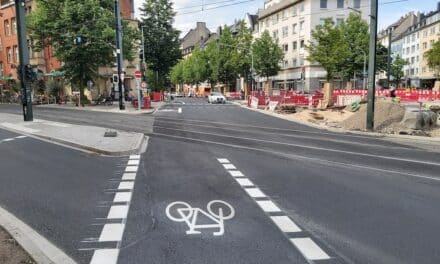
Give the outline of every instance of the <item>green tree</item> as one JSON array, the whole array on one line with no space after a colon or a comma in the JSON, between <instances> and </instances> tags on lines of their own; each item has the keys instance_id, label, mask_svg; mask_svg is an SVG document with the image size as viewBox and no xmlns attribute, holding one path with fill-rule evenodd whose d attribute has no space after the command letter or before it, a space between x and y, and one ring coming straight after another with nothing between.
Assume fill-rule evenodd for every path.
<instances>
[{"instance_id":1,"label":"green tree","mask_svg":"<svg viewBox=\"0 0 440 264\"><path fill-rule=\"evenodd\" d=\"M250 72L251 65L252 61L252 44L253 38L251 30L247 27L243 20L239 22L238 31L235 37L235 45L237 46L237 50L232 59L233 62L236 66L236 70L238 74L242 77L247 77Z\"/></svg>"},{"instance_id":2,"label":"green tree","mask_svg":"<svg viewBox=\"0 0 440 264\"><path fill-rule=\"evenodd\" d=\"M429 67L434 70L437 77L440 77L440 39L433 44L433 45L431 49L426 52L425 52L424 56L426 57L427 61Z\"/></svg>"},{"instance_id":3,"label":"green tree","mask_svg":"<svg viewBox=\"0 0 440 264\"><path fill-rule=\"evenodd\" d=\"M404 75L404 71L403 70L405 64L406 66L407 62L407 61L403 59L398 55L393 61L391 65L390 72L391 76L393 76L395 84L398 85L401 83L401 80Z\"/></svg>"},{"instance_id":4,"label":"green tree","mask_svg":"<svg viewBox=\"0 0 440 264\"><path fill-rule=\"evenodd\" d=\"M79 87L80 91L81 99L85 101L84 94L84 89L88 80L94 79L98 74L98 67L111 65L114 61L114 54L115 48L113 44L115 40L114 19L114 2L111 0L85 0L81 1L69 0L36 0L38 8L28 16L28 24L30 36L35 49L40 51L43 47L51 45L54 51L55 57L65 63L61 70L65 71L65 75L75 86ZM124 35L123 47L125 58L130 60L134 54L134 36L136 35L137 29L130 27L126 21L123 21L123 28ZM76 45L74 41L76 37L81 37L81 42Z\"/></svg>"},{"instance_id":5,"label":"green tree","mask_svg":"<svg viewBox=\"0 0 440 264\"><path fill-rule=\"evenodd\" d=\"M284 56L282 51L277 42L272 39L268 31L264 31L260 38L256 39L252 46L254 57L254 66L257 74L268 78L277 74L280 69L280 65L279 64L282 60Z\"/></svg>"},{"instance_id":6,"label":"green tree","mask_svg":"<svg viewBox=\"0 0 440 264\"><path fill-rule=\"evenodd\" d=\"M172 83L181 85L184 81L183 76L183 61L181 61L174 66L173 66L170 72L170 79Z\"/></svg>"},{"instance_id":7,"label":"green tree","mask_svg":"<svg viewBox=\"0 0 440 264\"><path fill-rule=\"evenodd\" d=\"M170 69L178 62L181 56L179 36L180 32L173 27L175 13L173 10L173 5L171 0L145 0L141 9L141 24L140 26L144 28L144 43L145 59L149 69L155 72L159 79L156 89L164 89Z\"/></svg>"},{"instance_id":8,"label":"green tree","mask_svg":"<svg viewBox=\"0 0 440 264\"><path fill-rule=\"evenodd\" d=\"M219 81L228 86L232 87L235 83L238 76L237 70L237 66L235 63L234 57L236 56L237 50L236 42L228 26L224 26L222 33L218 40L218 57L216 62L217 64L216 66L218 75L217 77Z\"/></svg>"},{"instance_id":9,"label":"green tree","mask_svg":"<svg viewBox=\"0 0 440 264\"><path fill-rule=\"evenodd\" d=\"M327 73L326 77L327 81L332 80L340 72L342 72L341 67L347 59L349 53L349 49L346 41L344 41L344 37L340 29L336 27L332 19L327 17L323 25L318 25L312 32L312 41L306 47L309 53L307 59L312 63L318 63L325 69Z\"/></svg>"},{"instance_id":10,"label":"green tree","mask_svg":"<svg viewBox=\"0 0 440 264\"><path fill-rule=\"evenodd\" d=\"M219 74L218 76L219 68L219 50L217 44L213 41L209 43L208 43L204 50L204 56L207 68L206 71L206 80L211 84L211 88L213 88L216 82L218 82Z\"/></svg>"}]
</instances>

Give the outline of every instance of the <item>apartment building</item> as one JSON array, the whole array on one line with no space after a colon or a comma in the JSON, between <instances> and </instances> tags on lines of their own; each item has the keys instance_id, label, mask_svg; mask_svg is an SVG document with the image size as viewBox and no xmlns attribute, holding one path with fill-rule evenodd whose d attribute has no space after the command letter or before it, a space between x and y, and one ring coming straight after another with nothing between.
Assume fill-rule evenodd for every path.
<instances>
[{"instance_id":1,"label":"apartment building","mask_svg":"<svg viewBox=\"0 0 440 264\"><path fill-rule=\"evenodd\" d=\"M255 27L254 35L257 39L265 30L269 32L273 38L277 40L284 53L284 58L281 65L281 70L277 75L270 78L272 81L272 86L275 92L280 89L291 89L300 91L311 92L321 87L325 81L326 73L324 69L318 65L310 63L307 59L308 54L305 47L311 40L311 34L313 29L318 25L323 23L326 18L333 18L336 24L339 24L347 18L350 12L356 10L361 13L363 19L368 21L369 7L369 0L267 0L264 4L264 8L258 12L258 27ZM260 88L266 78L259 78Z\"/></svg>"},{"instance_id":2,"label":"apartment building","mask_svg":"<svg viewBox=\"0 0 440 264\"><path fill-rule=\"evenodd\" d=\"M435 71L428 66L427 60L424 54L430 49L431 49L434 43L440 40L440 3L439 1L437 11L429 13L421 22L420 33L420 44L421 50L420 65L419 67L421 71L419 74L420 82L420 87L433 87L437 77Z\"/></svg>"}]
</instances>

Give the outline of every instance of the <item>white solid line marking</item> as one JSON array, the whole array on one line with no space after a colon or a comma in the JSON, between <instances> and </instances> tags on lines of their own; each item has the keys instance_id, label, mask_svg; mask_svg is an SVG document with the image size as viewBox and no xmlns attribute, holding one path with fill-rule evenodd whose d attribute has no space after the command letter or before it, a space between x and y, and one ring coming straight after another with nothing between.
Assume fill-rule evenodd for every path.
<instances>
[{"instance_id":1,"label":"white solid line marking","mask_svg":"<svg viewBox=\"0 0 440 264\"><path fill-rule=\"evenodd\" d=\"M105 224L99 238L99 242L116 241L121 241L122 239L124 229L125 225L121 223L115 223L111 224Z\"/></svg>"},{"instance_id":2,"label":"white solid line marking","mask_svg":"<svg viewBox=\"0 0 440 264\"><path fill-rule=\"evenodd\" d=\"M130 155L130 159L140 159L140 155Z\"/></svg>"},{"instance_id":3,"label":"white solid line marking","mask_svg":"<svg viewBox=\"0 0 440 264\"><path fill-rule=\"evenodd\" d=\"M245 178L236 178L236 181L242 186L254 186L254 185L249 179Z\"/></svg>"},{"instance_id":4,"label":"white solid line marking","mask_svg":"<svg viewBox=\"0 0 440 264\"><path fill-rule=\"evenodd\" d=\"M122 179L123 180L135 180L136 176L136 173L124 173Z\"/></svg>"},{"instance_id":5,"label":"white solid line marking","mask_svg":"<svg viewBox=\"0 0 440 264\"><path fill-rule=\"evenodd\" d=\"M221 158L216 159L221 163L229 163L231 162L227 159Z\"/></svg>"},{"instance_id":6,"label":"white solid line marking","mask_svg":"<svg viewBox=\"0 0 440 264\"><path fill-rule=\"evenodd\" d=\"M121 182L118 187L118 189L123 190L121 189L126 189L130 190L133 189L134 185L134 182Z\"/></svg>"},{"instance_id":7,"label":"white solid line marking","mask_svg":"<svg viewBox=\"0 0 440 264\"><path fill-rule=\"evenodd\" d=\"M139 165L140 161L138 160L129 160L127 165L129 166L132 165Z\"/></svg>"},{"instance_id":8,"label":"white solid line marking","mask_svg":"<svg viewBox=\"0 0 440 264\"><path fill-rule=\"evenodd\" d=\"M110 209L109 213L108 214L107 219L126 219L128 214L129 206L127 205L113 205Z\"/></svg>"},{"instance_id":9,"label":"white solid line marking","mask_svg":"<svg viewBox=\"0 0 440 264\"><path fill-rule=\"evenodd\" d=\"M330 256L321 249L312 239L308 238L293 238L289 240L294 244L294 245L304 256L306 258L310 260L319 260L330 259Z\"/></svg>"},{"instance_id":10,"label":"white solid line marking","mask_svg":"<svg viewBox=\"0 0 440 264\"><path fill-rule=\"evenodd\" d=\"M269 201L256 201L259 206L264 210L262 211L269 212L279 212L281 211L279 207L272 202L273 201L267 200Z\"/></svg>"},{"instance_id":11,"label":"white solid line marking","mask_svg":"<svg viewBox=\"0 0 440 264\"><path fill-rule=\"evenodd\" d=\"M229 174L230 172L231 176L236 177L242 177L245 175L240 171L229 170Z\"/></svg>"},{"instance_id":12,"label":"white solid line marking","mask_svg":"<svg viewBox=\"0 0 440 264\"><path fill-rule=\"evenodd\" d=\"M2 140L3 142L7 142L12 141L15 139L13 138L10 138Z\"/></svg>"},{"instance_id":13,"label":"white solid line marking","mask_svg":"<svg viewBox=\"0 0 440 264\"><path fill-rule=\"evenodd\" d=\"M95 251L91 261L90 264L116 264L118 259L119 251L119 249L97 249Z\"/></svg>"},{"instance_id":14,"label":"white solid line marking","mask_svg":"<svg viewBox=\"0 0 440 264\"><path fill-rule=\"evenodd\" d=\"M19 139L27 138L27 136L18 136L14 138Z\"/></svg>"},{"instance_id":15,"label":"white solid line marking","mask_svg":"<svg viewBox=\"0 0 440 264\"><path fill-rule=\"evenodd\" d=\"M115 195L113 202L129 202L131 201L132 193L130 192L117 192Z\"/></svg>"},{"instance_id":16,"label":"white solid line marking","mask_svg":"<svg viewBox=\"0 0 440 264\"><path fill-rule=\"evenodd\" d=\"M267 196L258 188L245 188L245 190L248 194L250 196L253 198L264 198Z\"/></svg>"},{"instance_id":17,"label":"white solid line marking","mask_svg":"<svg viewBox=\"0 0 440 264\"><path fill-rule=\"evenodd\" d=\"M224 168L228 170L234 170L237 168L232 164L223 164Z\"/></svg>"},{"instance_id":18,"label":"white solid line marking","mask_svg":"<svg viewBox=\"0 0 440 264\"><path fill-rule=\"evenodd\" d=\"M125 170L125 172L137 172L138 168L138 166L127 166Z\"/></svg>"},{"instance_id":19,"label":"white solid line marking","mask_svg":"<svg viewBox=\"0 0 440 264\"><path fill-rule=\"evenodd\" d=\"M271 216L272 221L279 227L282 232L301 232L301 229L287 216Z\"/></svg>"},{"instance_id":20,"label":"white solid line marking","mask_svg":"<svg viewBox=\"0 0 440 264\"><path fill-rule=\"evenodd\" d=\"M182 108L179 107L178 109L178 113L182 113Z\"/></svg>"}]
</instances>

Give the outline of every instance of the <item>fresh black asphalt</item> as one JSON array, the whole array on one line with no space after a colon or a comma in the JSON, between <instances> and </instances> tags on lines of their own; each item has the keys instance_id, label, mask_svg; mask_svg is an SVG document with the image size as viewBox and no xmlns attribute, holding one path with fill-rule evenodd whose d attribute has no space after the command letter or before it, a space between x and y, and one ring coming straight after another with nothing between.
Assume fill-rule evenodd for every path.
<instances>
[{"instance_id":1,"label":"fresh black asphalt","mask_svg":"<svg viewBox=\"0 0 440 264\"><path fill-rule=\"evenodd\" d=\"M131 116L103 113L36 108L35 114L38 118L56 121L95 125L145 133L150 136L149 146L141 161L118 263L309 263L284 235L218 162L217 158L227 158L304 230L296 236L309 236L331 256L330 260L313 263L440 263L440 254L437 246L440 235L440 173L440 154L393 143L380 138L328 132L268 116L233 105L209 105L202 99L177 98L175 103L162 108L174 111L159 111L152 115ZM84 243L84 238L98 237L100 228L95 218L104 217L108 209L102 201L112 200L105 191L115 186L112 178L120 178L121 167L126 160L89 155L29 138L0 144L1 185L0 204L31 225L81 263L89 261L91 252L83 249L97 245ZM235 218L225 221L225 232L223 236L213 236L214 229L207 229L196 235L187 235L188 226L183 222L172 222L165 213L166 206L173 202L183 201L203 210L211 200L222 200L231 204L236 210ZM0 105L0 111L18 113L12 107ZM0 129L0 140L11 135ZM26 150L30 150L37 155L32 157ZM31 164L24 167L22 160Z\"/></svg>"}]
</instances>

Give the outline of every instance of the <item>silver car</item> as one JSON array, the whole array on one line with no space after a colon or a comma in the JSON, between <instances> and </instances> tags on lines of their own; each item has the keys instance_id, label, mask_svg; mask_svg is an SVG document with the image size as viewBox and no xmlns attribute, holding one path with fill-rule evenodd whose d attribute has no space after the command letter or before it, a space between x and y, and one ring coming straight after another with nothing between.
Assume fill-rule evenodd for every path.
<instances>
[{"instance_id":1,"label":"silver car","mask_svg":"<svg viewBox=\"0 0 440 264\"><path fill-rule=\"evenodd\" d=\"M212 92L208 97L208 103L214 104L215 103L220 103L225 104L226 102L226 97L222 94L218 92Z\"/></svg>"}]
</instances>

